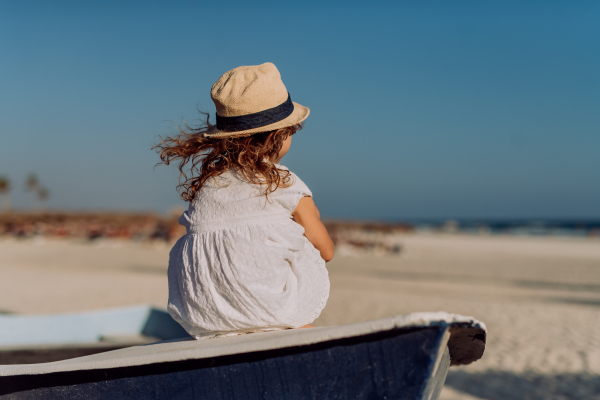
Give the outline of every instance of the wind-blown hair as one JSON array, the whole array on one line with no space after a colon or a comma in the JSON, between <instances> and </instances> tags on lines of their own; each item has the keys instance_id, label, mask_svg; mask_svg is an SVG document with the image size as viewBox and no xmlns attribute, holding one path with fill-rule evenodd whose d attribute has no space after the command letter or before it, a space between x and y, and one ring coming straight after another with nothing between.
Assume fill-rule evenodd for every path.
<instances>
[{"instance_id":1,"label":"wind-blown hair","mask_svg":"<svg viewBox=\"0 0 600 400\"><path fill-rule=\"evenodd\" d=\"M184 122L183 126L177 126L178 132L174 135L162 138L160 142L152 148L159 154L162 162L158 164L169 165L176 162L180 173L178 191L182 199L189 202L193 201L205 182L210 178L215 178L231 168L237 169L248 182L263 185L266 197L279 188L286 188L293 184L290 171L277 167L275 163L285 139L302 128L301 124L263 133L257 133L250 136L218 139L214 138L206 138L202 135L211 127L208 114L201 113L206 116L206 121L197 128L191 128Z\"/></svg>"}]
</instances>

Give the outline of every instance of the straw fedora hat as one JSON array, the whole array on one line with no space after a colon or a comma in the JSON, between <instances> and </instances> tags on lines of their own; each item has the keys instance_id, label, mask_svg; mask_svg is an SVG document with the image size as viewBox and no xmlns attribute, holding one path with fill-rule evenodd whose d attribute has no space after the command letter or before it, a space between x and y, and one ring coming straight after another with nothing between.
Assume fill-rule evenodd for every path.
<instances>
[{"instance_id":1,"label":"straw fedora hat","mask_svg":"<svg viewBox=\"0 0 600 400\"><path fill-rule=\"evenodd\" d=\"M242 66L231 70L222 75L212 87L211 92L211 97L216 107L216 125L210 127L203 136L209 138L225 138L249 136L253 134L270 131L298 124L306 119L311 111L307 108L293 101L281 79L281 75L275 65L270 62L255 66Z\"/></svg>"}]
</instances>

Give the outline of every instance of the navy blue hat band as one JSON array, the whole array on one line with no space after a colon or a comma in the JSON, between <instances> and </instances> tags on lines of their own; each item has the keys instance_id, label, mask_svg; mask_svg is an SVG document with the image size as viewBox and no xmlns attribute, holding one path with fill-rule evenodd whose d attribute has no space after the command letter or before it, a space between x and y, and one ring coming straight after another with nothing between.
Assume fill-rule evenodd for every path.
<instances>
[{"instance_id":1,"label":"navy blue hat band","mask_svg":"<svg viewBox=\"0 0 600 400\"><path fill-rule=\"evenodd\" d=\"M233 132L248 130L265 126L281 121L291 115L294 110L294 106L288 92L288 99L283 103L278 106L262 111L256 113L239 116L225 117L216 115L216 126L220 131Z\"/></svg>"}]
</instances>

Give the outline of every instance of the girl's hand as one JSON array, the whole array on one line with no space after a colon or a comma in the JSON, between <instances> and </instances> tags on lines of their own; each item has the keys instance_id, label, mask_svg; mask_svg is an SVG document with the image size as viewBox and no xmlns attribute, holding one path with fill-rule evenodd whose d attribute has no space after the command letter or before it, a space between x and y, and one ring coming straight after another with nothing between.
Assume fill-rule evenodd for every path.
<instances>
[{"instance_id":1,"label":"girl's hand","mask_svg":"<svg viewBox=\"0 0 600 400\"><path fill-rule=\"evenodd\" d=\"M292 215L297 223L304 227L305 231L305 235L308 239L315 247L321 253L321 257L327 262L333 258L334 252L334 244L320 218L320 214L312 198L313 197L303 197L299 202Z\"/></svg>"}]
</instances>

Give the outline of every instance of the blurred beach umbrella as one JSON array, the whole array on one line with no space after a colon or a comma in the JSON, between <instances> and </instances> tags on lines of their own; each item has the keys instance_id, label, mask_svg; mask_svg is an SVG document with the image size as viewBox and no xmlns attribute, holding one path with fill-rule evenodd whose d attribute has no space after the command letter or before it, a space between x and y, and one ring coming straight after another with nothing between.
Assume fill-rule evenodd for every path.
<instances>
[{"instance_id":1,"label":"blurred beach umbrella","mask_svg":"<svg viewBox=\"0 0 600 400\"><path fill-rule=\"evenodd\" d=\"M0 176L0 196L2 199L2 209L9 211L11 207L10 204L9 193L11 188L10 185L10 181L8 177L4 176Z\"/></svg>"}]
</instances>

